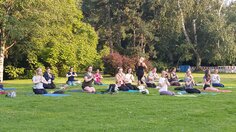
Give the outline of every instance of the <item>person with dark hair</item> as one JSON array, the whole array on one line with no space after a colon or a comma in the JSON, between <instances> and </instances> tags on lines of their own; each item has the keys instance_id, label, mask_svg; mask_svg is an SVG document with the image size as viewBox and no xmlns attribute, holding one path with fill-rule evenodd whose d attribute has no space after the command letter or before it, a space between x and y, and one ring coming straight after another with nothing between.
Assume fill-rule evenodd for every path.
<instances>
[{"instance_id":1,"label":"person with dark hair","mask_svg":"<svg viewBox=\"0 0 236 132\"><path fill-rule=\"evenodd\" d=\"M96 74L94 74L94 84L97 85L102 85L101 79L104 77L100 74L100 70L98 68L96 71Z\"/></svg>"},{"instance_id":2,"label":"person with dark hair","mask_svg":"<svg viewBox=\"0 0 236 132\"><path fill-rule=\"evenodd\" d=\"M134 85L131 84L135 81L133 74L132 73L132 68L128 68L127 73L126 75L125 73L125 85L131 90L140 90Z\"/></svg>"},{"instance_id":3,"label":"person with dark hair","mask_svg":"<svg viewBox=\"0 0 236 132\"><path fill-rule=\"evenodd\" d=\"M180 86L180 85L177 74L176 73L176 68L174 67L170 70L170 74L169 81L172 87L173 86Z\"/></svg>"},{"instance_id":4,"label":"person with dark hair","mask_svg":"<svg viewBox=\"0 0 236 132\"><path fill-rule=\"evenodd\" d=\"M32 80L34 84L33 88L33 92L36 94L47 94L47 91L44 89L43 84L48 84L48 83L44 77L43 76L42 70L43 69L40 68L36 69L36 74L37 75L33 76Z\"/></svg>"},{"instance_id":5,"label":"person with dark hair","mask_svg":"<svg viewBox=\"0 0 236 132\"><path fill-rule=\"evenodd\" d=\"M156 88L157 87L155 83L155 82L159 77L157 73L156 74L157 69L155 68L153 68L153 70L149 72L147 77L146 82L147 87L152 88Z\"/></svg>"},{"instance_id":6,"label":"person with dark hair","mask_svg":"<svg viewBox=\"0 0 236 132\"><path fill-rule=\"evenodd\" d=\"M142 79L144 75L144 69L147 69L147 67L144 61L144 59L145 58L141 57L136 65L136 74L138 78L138 85L146 83L142 81Z\"/></svg>"},{"instance_id":7,"label":"person with dark hair","mask_svg":"<svg viewBox=\"0 0 236 132\"><path fill-rule=\"evenodd\" d=\"M93 68L94 67L90 66L87 68L87 73L85 73L84 78L84 82L83 80L82 87L83 91L90 93L95 93L96 91L94 87L93 88L92 84L94 80L94 75L92 74Z\"/></svg>"},{"instance_id":8,"label":"person with dark hair","mask_svg":"<svg viewBox=\"0 0 236 132\"><path fill-rule=\"evenodd\" d=\"M56 88L56 87L53 81L54 81L54 77L51 73L51 69L48 67L47 66L46 71L43 76L46 80L48 83L49 84L45 84L44 82L43 87L46 89L52 89Z\"/></svg>"},{"instance_id":9,"label":"person with dark hair","mask_svg":"<svg viewBox=\"0 0 236 132\"><path fill-rule=\"evenodd\" d=\"M195 88L192 87L195 85L194 79L192 75L190 70L187 70L186 73L185 80L184 78L185 84L185 91L188 93L201 93L201 91Z\"/></svg>"},{"instance_id":10,"label":"person with dark hair","mask_svg":"<svg viewBox=\"0 0 236 132\"><path fill-rule=\"evenodd\" d=\"M204 86L203 89L204 91L219 92L233 92L230 90L220 90L211 86L212 81L211 80L211 74L210 70L206 69L208 70L205 70L205 74L203 78L203 82Z\"/></svg>"},{"instance_id":11,"label":"person with dark hair","mask_svg":"<svg viewBox=\"0 0 236 132\"><path fill-rule=\"evenodd\" d=\"M66 75L67 79L68 77L67 84L70 86L74 86L77 84L75 83L76 81L74 78L77 76L76 71L75 73L73 67L70 67L70 69L68 73Z\"/></svg>"}]
</instances>

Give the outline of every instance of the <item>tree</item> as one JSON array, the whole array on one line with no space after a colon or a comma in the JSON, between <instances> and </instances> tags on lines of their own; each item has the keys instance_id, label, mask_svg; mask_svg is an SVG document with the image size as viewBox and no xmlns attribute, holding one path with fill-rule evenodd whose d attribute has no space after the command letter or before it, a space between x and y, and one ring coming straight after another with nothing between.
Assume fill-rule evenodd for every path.
<instances>
[{"instance_id":1,"label":"tree","mask_svg":"<svg viewBox=\"0 0 236 132\"><path fill-rule=\"evenodd\" d=\"M31 33L34 29L34 22L31 21L36 18L35 17L30 15L32 10L29 11L24 9L30 8L30 7L33 2L31 0L30 2L26 0L18 1L10 0L6 0L4 1L0 1L0 83L1 81L2 83L3 79L4 59L8 54L9 49L13 47L14 45L19 44L20 41L31 34Z\"/></svg>"},{"instance_id":2,"label":"tree","mask_svg":"<svg viewBox=\"0 0 236 132\"><path fill-rule=\"evenodd\" d=\"M8 37L8 40L6 42L13 40L13 42L17 42L17 46L13 46L11 55L15 55L14 52L19 51L24 48L24 58L27 62L29 69L34 69L38 67L50 66L57 73L64 76L70 66L75 66L78 70L82 70L89 65L97 64L98 66L101 62L100 57L97 53L96 49L98 41L97 35L93 28L90 25L83 22L82 21L83 16L80 8L81 4L81 1L74 0L48 1L42 1L11 1L11 6L12 12L16 12L16 15L9 13L13 18L9 19L6 20L8 25L7 27L17 27L14 31L13 28L9 28L9 32L14 34L16 30L18 39L13 39L13 37ZM14 17L15 19L17 19L15 23L10 23ZM13 57L9 56L11 63ZM18 61L21 58L17 56ZM23 65L18 63L15 65ZM15 18L16 16L20 18Z\"/></svg>"},{"instance_id":3,"label":"tree","mask_svg":"<svg viewBox=\"0 0 236 132\"><path fill-rule=\"evenodd\" d=\"M203 59L205 59L209 65L209 63L214 63L220 60L225 59L227 60L225 52L227 53L226 50L233 46L231 42L228 42L232 40L227 40L227 37L223 33L230 32L227 27L225 23L223 15L220 15L222 10L224 1L214 0L216 1L181 1L181 2L178 0L178 4L179 12L181 18L183 33L186 39L187 45L189 45L194 54L196 58L196 65L198 69L201 64ZM232 51L228 51L228 53L230 52Z\"/></svg>"}]
</instances>

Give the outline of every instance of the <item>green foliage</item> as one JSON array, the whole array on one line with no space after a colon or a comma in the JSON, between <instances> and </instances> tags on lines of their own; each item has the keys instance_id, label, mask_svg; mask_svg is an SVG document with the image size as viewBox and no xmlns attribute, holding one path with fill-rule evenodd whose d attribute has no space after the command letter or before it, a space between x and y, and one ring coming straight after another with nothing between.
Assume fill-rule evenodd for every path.
<instances>
[{"instance_id":1,"label":"green foliage","mask_svg":"<svg viewBox=\"0 0 236 132\"><path fill-rule=\"evenodd\" d=\"M122 54L130 56L137 55L135 56L145 55L153 60L162 62L172 66L181 64L189 61L191 65L195 65L199 59L203 61L204 64L225 65L233 64L235 61L235 29L233 25L235 12L235 2L227 6L224 3L221 10L222 1L209 1L181 0L180 2L183 12L185 27L191 42L187 42L184 34L183 33L182 21L180 15L180 10L178 6L178 1L166 0L152 0L145 1L135 0L120 1L94 0L92 1L84 1L83 5L83 9L85 16L85 20L93 25L99 34L99 43L107 45L111 48ZM196 34L194 33L193 20L196 24ZM195 42L195 35L197 39Z\"/></svg>"},{"instance_id":2,"label":"green foliage","mask_svg":"<svg viewBox=\"0 0 236 132\"><path fill-rule=\"evenodd\" d=\"M17 68L13 66L9 65L5 67L5 73L7 74L7 78L11 79L15 79L20 77L20 76L24 75L25 68Z\"/></svg>"},{"instance_id":3,"label":"green foliage","mask_svg":"<svg viewBox=\"0 0 236 132\"><path fill-rule=\"evenodd\" d=\"M99 56L96 49L98 42L98 38L96 33L90 25L83 22L82 21L83 16L81 10L78 6L81 1L73 0L63 0L61 1L31 1L27 3L21 1L21 5L25 7L21 9L23 16L29 16L30 20L29 20L24 17L21 19L24 21L28 21L34 24L34 29L30 26L25 26L25 28L30 30L30 36L27 36L27 39L22 40L22 44L13 49L11 55L17 57L10 57L6 64L11 64L13 58L18 58L18 60L23 60L16 54L13 52L19 50L26 48L24 54L24 58L29 65L24 66L29 69L33 70L39 67L51 67L55 75L64 76L68 70L72 65L76 70L80 71L84 71L85 67L89 65L97 65L101 66L101 56ZM31 46L24 46L26 45L33 45ZM18 63L14 64L18 66Z\"/></svg>"}]
</instances>

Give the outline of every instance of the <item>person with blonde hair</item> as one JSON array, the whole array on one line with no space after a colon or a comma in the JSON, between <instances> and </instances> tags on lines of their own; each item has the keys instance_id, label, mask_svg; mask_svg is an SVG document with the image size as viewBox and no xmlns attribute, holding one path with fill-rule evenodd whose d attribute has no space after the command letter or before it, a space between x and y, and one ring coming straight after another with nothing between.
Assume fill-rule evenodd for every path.
<instances>
[{"instance_id":1,"label":"person with blonde hair","mask_svg":"<svg viewBox=\"0 0 236 132\"><path fill-rule=\"evenodd\" d=\"M130 90L139 90L136 86L132 84L135 80L133 75L132 72L132 68L128 68L127 73L125 75L125 80L124 81L126 86L129 87Z\"/></svg>"},{"instance_id":2,"label":"person with blonde hair","mask_svg":"<svg viewBox=\"0 0 236 132\"><path fill-rule=\"evenodd\" d=\"M225 86L221 83L219 82L221 81L220 77L218 73L218 69L215 69L214 71L214 75L213 73L211 77L212 82L212 86L215 87L223 87Z\"/></svg>"},{"instance_id":3,"label":"person with blonde hair","mask_svg":"<svg viewBox=\"0 0 236 132\"><path fill-rule=\"evenodd\" d=\"M137 64L136 65L136 74L138 78L138 85L142 84L146 83L142 81L142 79L144 75L144 69L147 69L147 66L144 61L145 59L142 57L141 56Z\"/></svg>"},{"instance_id":4,"label":"person with blonde hair","mask_svg":"<svg viewBox=\"0 0 236 132\"><path fill-rule=\"evenodd\" d=\"M156 74L157 70L156 67L152 69L153 70L149 72L147 77L146 82L147 87L152 88L156 88L157 87L155 83L155 80L156 82L158 78L159 80L159 77L157 73Z\"/></svg>"},{"instance_id":5,"label":"person with blonde hair","mask_svg":"<svg viewBox=\"0 0 236 132\"><path fill-rule=\"evenodd\" d=\"M170 86L170 84L167 78L166 77L167 72L166 71L162 71L161 76L159 79L159 84L160 88L159 91L160 95L168 95L173 96L176 94L174 92L170 91L168 91L168 86Z\"/></svg>"},{"instance_id":6,"label":"person with blonde hair","mask_svg":"<svg viewBox=\"0 0 236 132\"><path fill-rule=\"evenodd\" d=\"M188 93L201 93L201 91L195 88L193 88L195 84L194 79L192 75L190 70L187 70L186 73L184 81L185 81L185 91Z\"/></svg>"},{"instance_id":7,"label":"person with blonde hair","mask_svg":"<svg viewBox=\"0 0 236 132\"><path fill-rule=\"evenodd\" d=\"M123 71L123 68L119 67L118 66L118 71L116 75L115 74L116 81L116 85L120 91L128 91L129 89L130 88L126 86L125 83L125 75Z\"/></svg>"},{"instance_id":8,"label":"person with blonde hair","mask_svg":"<svg viewBox=\"0 0 236 132\"><path fill-rule=\"evenodd\" d=\"M33 92L36 94L47 94L47 91L44 89L43 84L48 84L48 83L44 77L43 78L43 73L41 68L37 68L36 70L36 74L37 75L33 76L32 80L34 84L33 88Z\"/></svg>"}]
</instances>

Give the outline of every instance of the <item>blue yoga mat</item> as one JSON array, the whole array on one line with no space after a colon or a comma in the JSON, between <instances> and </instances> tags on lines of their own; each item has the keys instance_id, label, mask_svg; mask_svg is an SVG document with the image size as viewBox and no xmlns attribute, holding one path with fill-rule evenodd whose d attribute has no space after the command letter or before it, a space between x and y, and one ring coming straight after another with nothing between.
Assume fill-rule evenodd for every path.
<instances>
[{"instance_id":1,"label":"blue yoga mat","mask_svg":"<svg viewBox=\"0 0 236 132\"><path fill-rule=\"evenodd\" d=\"M85 92L82 90L77 90L79 89L75 90L68 90L68 92ZM94 94L104 94L101 92L97 92Z\"/></svg>"},{"instance_id":2,"label":"blue yoga mat","mask_svg":"<svg viewBox=\"0 0 236 132\"><path fill-rule=\"evenodd\" d=\"M83 92L83 90L73 89L75 90L68 90L68 92Z\"/></svg>"},{"instance_id":3,"label":"blue yoga mat","mask_svg":"<svg viewBox=\"0 0 236 132\"><path fill-rule=\"evenodd\" d=\"M175 97L197 97L197 95L187 94L185 95L175 95Z\"/></svg>"},{"instance_id":4,"label":"blue yoga mat","mask_svg":"<svg viewBox=\"0 0 236 132\"><path fill-rule=\"evenodd\" d=\"M209 92L201 92L201 95L217 95L219 93Z\"/></svg>"},{"instance_id":5,"label":"blue yoga mat","mask_svg":"<svg viewBox=\"0 0 236 132\"><path fill-rule=\"evenodd\" d=\"M126 92L135 93L139 92L139 90L129 90Z\"/></svg>"},{"instance_id":6,"label":"blue yoga mat","mask_svg":"<svg viewBox=\"0 0 236 132\"><path fill-rule=\"evenodd\" d=\"M68 94L43 94L43 96L47 96L56 97L69 96L71 95Z\"/></svg>"},{"instance_id":7,"label":"blue yoga mat","mask_svg":"<svg viewBox=\"0 0 236 132\"><path fill-rule=\"evenodd\" d=\"M187 94L187 92L185 91L180 91L176 93L179 95Z\"/></svg>"},{"instance_id":8,"label":"blue yoga mat","mask_svg":"<svg viewBox=\"0 0 236 132\"><path fill-rule=\"evenodd\" d=\"M4 91L9 90L16 90L16 88L1 88L0 90L6 90Z\"/></svg>"}]
</instances>

